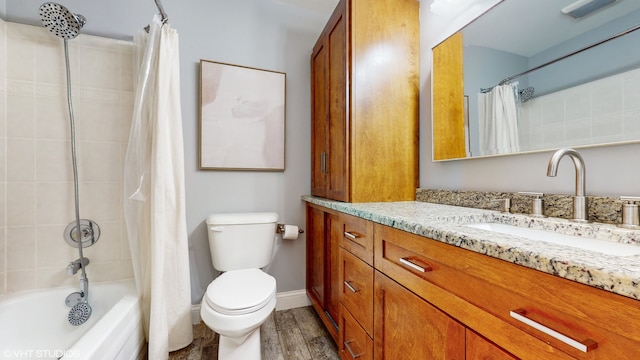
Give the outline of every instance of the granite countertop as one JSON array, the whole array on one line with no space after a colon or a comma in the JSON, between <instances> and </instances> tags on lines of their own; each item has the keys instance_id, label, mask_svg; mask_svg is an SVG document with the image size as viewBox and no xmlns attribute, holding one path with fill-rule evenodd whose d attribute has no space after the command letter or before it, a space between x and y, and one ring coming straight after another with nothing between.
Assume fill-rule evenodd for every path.
<instances>
[{"instance_id":1,"label":"granite countertop","mask_svg":"<svg viewBox=\"0 0 640 360\"><path fill-rule=\"evenodd\" d=\"M569 235L589 236L603 240L640 246L640 231L633 231L619 228L615 225L597 223L583 224L570 222L565 219L553 218L535 218L521 214L508 214L495 211L413 201L380 203L346 203L310 196L302 196L302 200L395 228L534 269L625 296L640 300L640 255L626 256L618 256L540 241L531 240L521 237L468 227L463 224L482 222L495 222L557 232Z\"/></svg>"}]
</instances>

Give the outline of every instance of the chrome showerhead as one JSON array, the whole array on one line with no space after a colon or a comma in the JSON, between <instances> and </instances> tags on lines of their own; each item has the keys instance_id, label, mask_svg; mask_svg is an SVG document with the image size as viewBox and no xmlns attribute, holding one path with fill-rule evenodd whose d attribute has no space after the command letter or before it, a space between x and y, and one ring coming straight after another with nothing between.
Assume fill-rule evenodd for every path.
<instances>
[{"instance_id":1,"label":"chrome showerhead","mask_svg":"<svg viewBox=\"0 0 640 360\"><path fill-rule=\"evenodd\" d=\"M44 26L44 27L57 36L64 39L72 39L78 36L82 28L86 22L86 18L83 16L78 14L74 14L65 7L59 4L51 2L48 2L41 5L39 9L39 13Z\"/></svg>"},{"instance_id":2,"label":"chrome showerhead","mask_svg":"<svg viewBox=\"0 0 640 360\"><path fill-rule=\"evenodd\" d=\"M89 318L91 316L92 310L88 303L85 301L81 301L72 307L68 315L68 320L70 324L74 326L78 326L86 322Z\"/></svg>"},{"instance_id":3,"label":"chrome showerhead","mask_svg":"<svg viewBox=\"0 0 640 360\"><path fill-rule=\"evenodd\" d=\"M520 102L524 103L530 100L534 97L535 90L534 87L528 87L524 89L520 91L519 90L519 94Z\"/></svg>"}]
</instances>

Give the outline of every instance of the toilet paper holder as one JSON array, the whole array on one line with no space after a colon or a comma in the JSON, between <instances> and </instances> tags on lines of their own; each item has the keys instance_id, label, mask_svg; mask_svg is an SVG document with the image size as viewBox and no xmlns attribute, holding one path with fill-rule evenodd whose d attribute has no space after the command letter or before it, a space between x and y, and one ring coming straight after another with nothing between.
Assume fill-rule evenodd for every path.
<instances>
[{"instance_id":1,"label":"toilet paper holder","mask_svg":"<svg viewBox=\"0 0 640 360\"><path fill-rule=\"evenodd\" d=\"M276 233L281 234L283 234L285 230L285 224L277 224ZM304 233L304 230L300 229L298 231L299 235L300 234Z\"/></svg>"}]
</instances>

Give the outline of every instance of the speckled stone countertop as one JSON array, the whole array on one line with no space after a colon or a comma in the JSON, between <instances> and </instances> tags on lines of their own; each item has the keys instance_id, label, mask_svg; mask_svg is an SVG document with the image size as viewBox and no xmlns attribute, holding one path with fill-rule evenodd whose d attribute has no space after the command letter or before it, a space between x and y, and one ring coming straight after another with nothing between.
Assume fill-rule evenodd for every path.
<instances>
[{"instance_id":1,"label":"speckled stone countertop","mask_svg":"<svg viewBox=\"0 0 640 360\"><path fill-rule=\"evenodd\" d=\"M640 301L640 255L618 256L545 242L468 227L464 224L483 222L494 222L542 230L550 230L569 235L587 236L607 241L629 244L640 247L640 231L633 231L619 228L614 225L597 223L583 224L570 222L565 219L553 218L534 218L521 214L507 214L496 211L412 201L404 202L372 203L344 203L311 196L302 196L302 200L395 228L534 269L635 299Z\"/></svg>"}]
</instances>

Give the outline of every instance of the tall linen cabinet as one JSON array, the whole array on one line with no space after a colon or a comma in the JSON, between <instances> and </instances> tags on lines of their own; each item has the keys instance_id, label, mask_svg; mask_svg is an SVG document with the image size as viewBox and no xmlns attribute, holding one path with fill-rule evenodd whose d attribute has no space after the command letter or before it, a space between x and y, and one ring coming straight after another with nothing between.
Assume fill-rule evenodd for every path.
<instances>
[{"instance_id":1,"label":"tall linen cabinet","mask_svg":"<svg viewBox=\"0 0 640 360\"><path fill-rule=\"evenodd\" d=\"M419 67L419 2L415 0L341 0L332 15L314 47L311 58L312 128L311 141L312 151L312 195L348 202L368 202L414 200L418 177Z\"/></svg>"}]
</instances>

